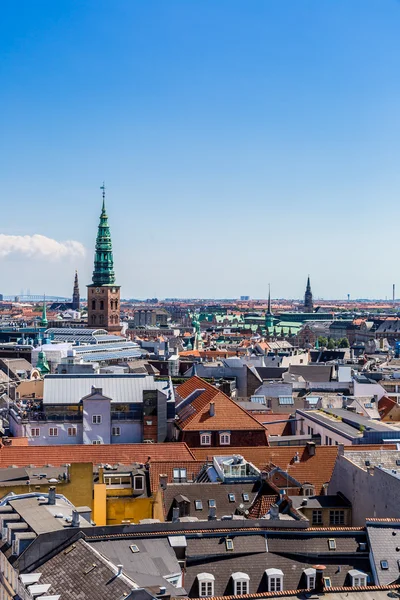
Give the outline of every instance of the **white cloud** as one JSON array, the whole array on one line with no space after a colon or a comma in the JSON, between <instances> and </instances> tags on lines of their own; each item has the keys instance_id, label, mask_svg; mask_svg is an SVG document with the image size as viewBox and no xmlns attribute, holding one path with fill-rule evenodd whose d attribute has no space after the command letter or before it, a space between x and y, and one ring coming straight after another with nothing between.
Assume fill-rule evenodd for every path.
<instances>
[{"instance_id":1,"label":"white cloud","mask_svg":"<svg viewBox=\"0 0 400 600\"><path fill-rule=\"evenodd\" d=\"M61 242L39 234L21 236L13 235L0 234L0 259L11 255L43 259L54 261L70 257L81 257L85 255L85 248L79 241L69 240Z\"/></svg>"}]
</instances>

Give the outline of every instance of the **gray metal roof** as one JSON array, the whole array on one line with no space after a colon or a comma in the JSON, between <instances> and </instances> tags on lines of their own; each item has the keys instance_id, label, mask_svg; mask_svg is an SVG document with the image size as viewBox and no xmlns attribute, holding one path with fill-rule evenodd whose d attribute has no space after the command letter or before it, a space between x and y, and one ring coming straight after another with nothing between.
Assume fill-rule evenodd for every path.
<instances>
[{"instance_id":1,"label":"gray metal roof","mask_svg":"<svg viewBox=\"0 0 400 600\"><path fill-rule=\"evenodd\" d=\"M110 374L80 375L68 374L66 375L48 375L44 380L43 405L64 404L78 404L83 397L91 393L92 387L101 388L104 395L112 399L113 402L120 403L141 403L143 400L143 390L160 390L168 396L169 386L169 381L155 381L154 377L150 375L138 374Z\"/></svg>"}]
</instances>

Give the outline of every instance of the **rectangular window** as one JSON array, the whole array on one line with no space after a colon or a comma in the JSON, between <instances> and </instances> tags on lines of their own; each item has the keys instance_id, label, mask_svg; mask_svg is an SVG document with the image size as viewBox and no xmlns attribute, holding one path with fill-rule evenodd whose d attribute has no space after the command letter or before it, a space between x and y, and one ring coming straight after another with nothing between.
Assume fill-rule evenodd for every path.
<instances>
[{"instance_id":1,"label":"rectangular window","mask_svg":"<svg viewBox=\"0 0 400 600\"><path fill-rule=\"evenodd\" d=\"M203 509L203 505L201 500L195 500L195 509L197 510L201 510Z\"/></svg>"},{"instance_id":2,"label":"rectangular window","mask_svg":"<svg viewBox=\"0 0 400 600\"><path fill-rule=\"evenodd\" d=\"M336 550L336 543L335 539L330 539L329 538L328 543L329 550Z\"/></svg>"},{"instance_id":3,"label":"rectangular window","mask_svg":"<svg viewBox=\"0 0 400 600\"><path fill-rule=\"evenodd\" d=\"M228 496L229 502L235 502L235 494L233 493L229 493Z\"/></svg>"},{"instance_id":4,"label":"rectangular window","mask_svg":"<svg viewBox=\"0 0 400 600\"><path fill-rule=\"evenodd\" d=\"M58 435L58 428L56 427L53 427L49 428L49 436L52 437L57 437Z\"/></svg>"},{"instance_id":5,"label":"rectangular window","mask_svg":"<svg viewBox=\"0 0 400 600\"><path fill-rule=\"evenodd\" d=\"M243 493L242 495L244 503L245 502L249 502L249 495L248 493Z\"/></svg>"},{"instance_id":6,"label":"rectangular window","mask_svg":"<svg viewBox=\"0 0 400 600\"><path fill-rule=\"evenodd\" d=\"M100 415L92 415L92 423L95 424L100 424L102 421L102 416Z\"/></svg>"},{"instance_id":7,"label":"rectangular window","mask_svg":"<svg viewBox=\"0 0 400 600\"><path fill-rule=\"evenodd\" d=\"M282 591L282 578L280 577L270 577L269 580L269 591L273 592Z\"/></svg>"},{"instance_id":8,"label":"rectangular window","mask_svg":"<svg viewBox=\"0 0 400 600\"><path fill-rule=\"evenodd\" d=\"M134 488L136 491L140 491L144 489L144 477L140 475L138 475L134 477Z\"/></svg>"},{"instance_id":9,"label":"rectangular window","mask_svg":"<svg viewBox=\"0 0 400 600\"><path fill-rule=\"evenodd\" d=\"M215 508L216 506L216 501L214 499L210 499L208 502L209 507L211 508Z\"/></svg>"},{"instance_id":10,"label":"rectangular window","mask_svg":"<svg viewBox=\"0 0 400 600\"><path fill-rule=\"evenodd\" d=\"M226 550L229 551L233 551L234 547L233 540L231 539L227 539L225 540L226 546Z\"/></svg>"},{"instance_id":11,"label":"rectangular window","mask_svg":"<svg viewBox=\"0 0 400 600\"><path fill-rule=\"evenodd\" d=\"M31 428L31 437L40 437L40 429L38 428Z\"/></svg>"},{"instance_id":12,"label":"rectangular window","mask_svg":"<svg viewBox=\"0 0 400 600\"><path fill-rule=\"evenodd\" d=\"M322 524L322 510L317 509L312 511L312 523L313 525L317 525Z\"/></svg>"},{"instance_id":13,"label":"rectangular window","mask_svg":"<svg viewBox=\"0 0 400 600\"><path fill-rule=\"evenodd\" d=\"M330 525L344 525L345 521L344 515L344 511L342 510L330 510Z\"/></svg>"},{"instance_id":14,"label":"rectangular window","mask_svg":"<svg viewBox=\"0 0 400 600\"><path fill-rule=\"evenodd\" d=\"M329 588L332 586L331 581L332 580L328 577L325 577L324 580L324 587Z\"/></svg>"},{"instance_id":15,"label":"rectangular window","mask_svg":"<svg viewBox=\"0 0 400 600\"><path fill-rule=\"evenodd\" d=\"M188 481L187 480L187 472L186 468L174 468L173 471L173 479L175 483L179 483Z\"/></svg>"},{"instance_id":16,"label":"rectangular window","mask_svg":"<svg viewBox=\"0 0 400 600\"><path fill-rule=\"evenodd\" d=\"M101 441L99 440L93 440L92 443L94 445L101 445Z\"/></svg>"},{"instance_id":17,"label":"rectangular window","mask_svg":"<svg viewBox=\"0 0 400 600\"><path fill-rule=\"evenodd\" d=\"M121 434L121 430L119 426L113 426L112 429L112 435L115 436L120 436Z\"/></svg>"},{"instance_id":18,"label":"rectangular window","mask_svg":"<svg viewBox=\"0 0 400 600\"><path fill-rule=\"evenodd\" d=\"M353 582L353 587L365 587L366 585L366 579L363 577L354 577Z\"/></svg>"},{"instance_id":19,"label":"rectangular window","mask_svg":"<svg viewBox=\"0 0 400 600\"><path fill-rule=\"evenodd\" d=\"M315 585L316 577L312 575L311 574L308 578L308 589L314 589L315 587Z\"/></svg>"},{"instance_id":20,"label":"rectangular window","mask_svg":"<svg viewBox=\"0 0 400 600\"><path fill-rule=\"evenodd\" d=\"M236 595L245 595L249 593L248 590L248 581L244 580L242 581L237 581L236 584Z\"/></svg>"},{"instance_id":21,"label":"rectangular window","mask_svg":"<svg viewBox=\"0 0 400 600\"><path fill-rule=\"evenodd\" d=\"M380 563L381 569L384 570L388 570L389 568L389 564L387 560L381 560Z\"/></svg>"},{"instance_id":22,"label":"rectangular window","mask_svg":"<svg viewBox=\"0 0 400 600\"><path fill-rule=\"evenodd\" d=\"M76 437L77 433L77 431L76 427L68 427L68 436L71 437Z\"/></svg>"},{"instance_id":23,"label":"rectangular window","mask_svg":"<svg viewBox=\"0 0 400 600\"><path fill-rule=\"evenodd\" d=\"M202 597L206 597L213 596L213 582L211 581L202 581L200 587L200 596Z\"/></svg>"},{"instance_id":24,"label":"rectangular window","mask_svg":"<svg viewBox=\"0 0 400 600\"><path fill-rule=\"evenodd\" d=\"M211 445L211 434L207 433L204 433L200 435L200 444L203 445Z\"/></svg>"}]
</instances>

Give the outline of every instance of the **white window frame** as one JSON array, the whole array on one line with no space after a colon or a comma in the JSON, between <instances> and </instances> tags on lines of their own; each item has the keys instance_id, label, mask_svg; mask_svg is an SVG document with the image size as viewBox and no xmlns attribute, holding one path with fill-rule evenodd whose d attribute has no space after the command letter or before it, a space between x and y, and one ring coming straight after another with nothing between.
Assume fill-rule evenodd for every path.
<instances>
[{"instance_id":1,"label":"white window frame","mask_svg":"<svg viewBox=\"0 0 400 600\"><path fill-rule=\"evenodd\" d=\"M214 596L214 586L215 578L212 574L206 573L201 573L197 575L199 590L199 597L210 597Z\"/></svg>"},{"instance_id":2,"label":"white window frame","mask_svg":"<svg viewBox=\"0 0 400 600\"><path fill-rule=\"evenodd\" d=\"M49 430L49 437L58 437L58 427L50 427Z\"/></svg>"},{"instance_id":3,"label":"white window frame","mask_svg":"<svg viewBox=\"0 0 400 600\"><path fill-rule=\"evenodd\" d=\"M304 570L304 574L306 575L306 581L307 589L314 589L316 584L316 569L312 568L309 568Z\"/></svg>"},{"instance_id":4,"label":"white window frame","mask_svg":"<svg viewBox=\"0 0 400 600\"><path fill-rule=\"evenodd\" d=\"M219 437L219 442L221 446L224 445L230 445L231 443L231 433L229 432L220 432Z\"/></svg>"},{"instance_id":5,"label":"white window frame","mask_svg":"<svg viewBox=\"0 0 400 600\"><path fill-rule=\"evenodd\" d=\"M102 415L92 415L92 424L101 424L102 422Z\"/></svg>"},{"instance_id":6,"label":"white window frame","mask_svg":"<svg viewBox=\"0 0 400 600\"><path fill-rule=\"evenodd\" d=\"M234 594L238 596L245 595L249 594L249 589L250 577L245 573L237 572L232 574L232 578L234 583Z\"/></svg>"},{"instance_id":7,"label":"white window frame","mask_svg":"<svg viewBox=\"0 0 400 600\"><path fill-rule=\"evenodd\" d=\"M92 445L100 445L102 444L101 440L92 440Z\"/></svg>"},{"instance_id":8,"label":"white window frame","mask_svg":"<svg viewBox=\"0 0 400 600\"><path fill-rule=\"evenodd\" d=\"M40 437L40 428L36 427L31 427L30 430L31 437Z\"/></svg>"},{"instance_id":9,"label":"white window frame","mask_svg":"<svg viewBox=\"0 0 400 600\"><path fill-rule=\"evenodd\" d=\"M355 587L366 587L367 583L367 578L368 577L359 575L360 576L354 576L352 579L352 586Z\"/></svg>"},{"instance_id":10,"label":"white window frame","mask_svg":"<svg viewBox=\"0 0 400 600\"><path fill-rule=\"evenodd\" d=\"M70 428L69 426L67 432L69 437L76 437L77 435L77 428L72 426Z\"/></svg>"},{"instance_id":11,"label":"white window frame","mask_svg":"<svg viewBox=\"0 0 400 600\"><path fill-rule=\"evenodd\" d=\"M121 434L121 430L120 426L113 426L112 429L112 436L120 436Z\"/></svg>"},{"instance_id":12,"label":"white window frame","mask_svg":"<svg viewBox=\"0 0 400 600\"><path fill-rule=\"evenodd\" d=\"M279 569L270 568L265 571L268 579L268 592L276 592L283 591L283 572Z\"/></svg>"},{"instance_id":13,"label":"white window frame","mask_svg":"<svg viewBox=\"0 0 400 600\"><path fill-rule=\"evenodd\" d=\"M144 476L142 475L135 475L133 478L133 489L136 491L143 491L144 489ZM140 488L136 483L137 479L138 480L140 480Z\"/></svg>"},{"instance_id":14,"label":"white window frame","mask_svg":"<svg viewBox=\"0 0 400 600\"><path fill-rule=\"evenodd\" d=\"M211 446L211 433L201 433L200 436L200 445L203 446Z\"/></svg>"},{"instance_id":15,"label":"white window frame","mask_svg":"<svg viewBox=\"0 0 400 600\"><path fill-rule=\"evenodd\" d=\"M179 483L188 481L187 480L187 469L185 468L174 468L173 471L173 479L174 483Z\"/></svg>"}]
</instances>

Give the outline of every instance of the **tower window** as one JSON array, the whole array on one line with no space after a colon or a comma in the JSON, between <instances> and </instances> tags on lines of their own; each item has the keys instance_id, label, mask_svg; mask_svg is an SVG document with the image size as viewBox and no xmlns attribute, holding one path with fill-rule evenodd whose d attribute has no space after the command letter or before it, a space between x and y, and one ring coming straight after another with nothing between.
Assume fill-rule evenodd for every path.
<instances>
[{"instance_id":1,"label":"tower window","mask_svg":"<svg viewBox=\"0 0 400 600\"><path fill-rule=\"evenodd\" d=\"M102 300L100 300L100 310L103 310L104 308L104 301Z\"/></svg>"},{"instance_id":2,"label":"tower window","mask_svg":"<svg viewBox=\"0 0 400 600\"><path fill-rule=\"evenodd\" d=\"M96 301L94 300L92 300L92 310L95 310L96 308Z\"/></svg>"}]
</instances>

